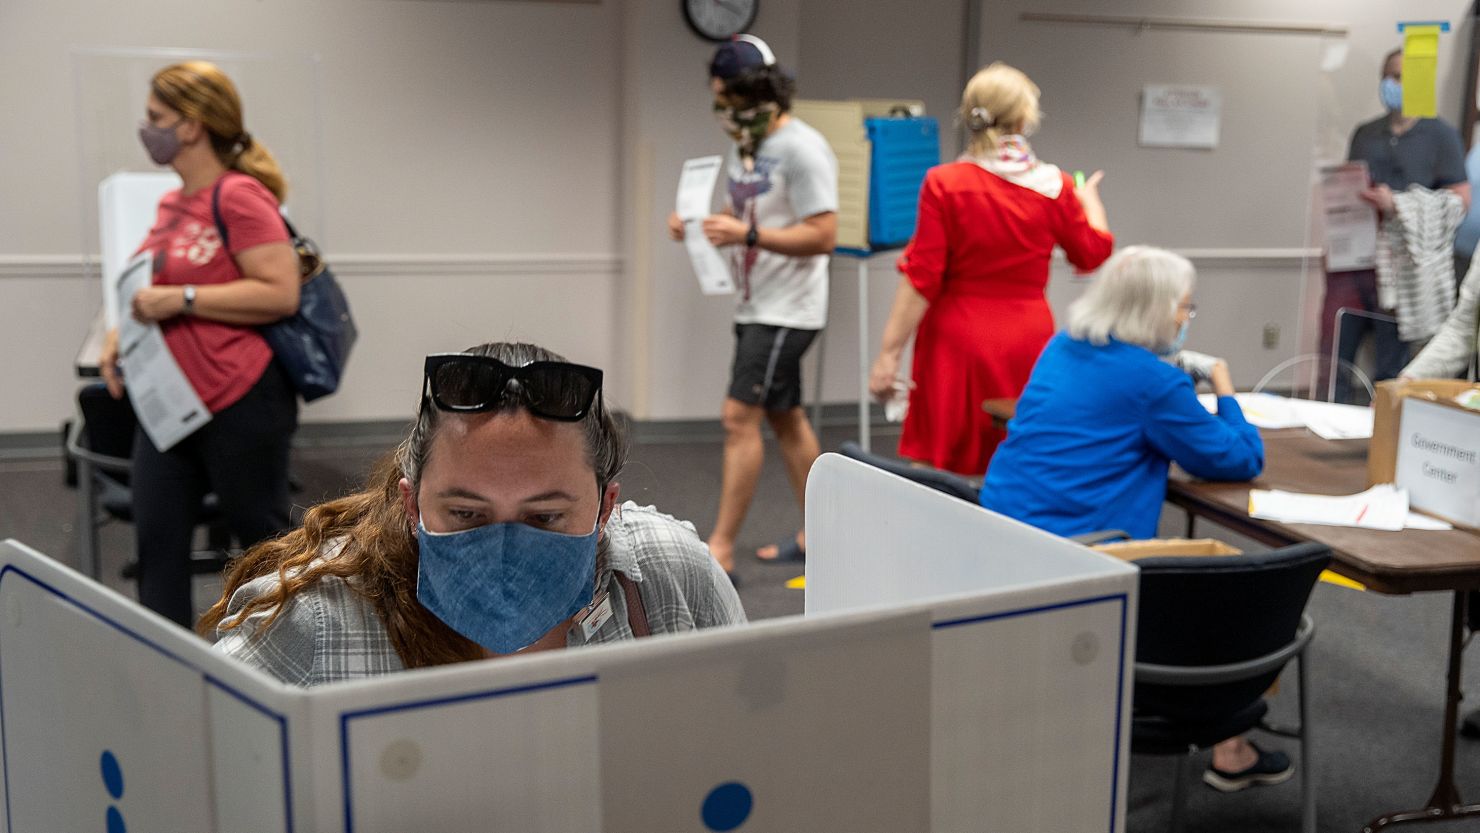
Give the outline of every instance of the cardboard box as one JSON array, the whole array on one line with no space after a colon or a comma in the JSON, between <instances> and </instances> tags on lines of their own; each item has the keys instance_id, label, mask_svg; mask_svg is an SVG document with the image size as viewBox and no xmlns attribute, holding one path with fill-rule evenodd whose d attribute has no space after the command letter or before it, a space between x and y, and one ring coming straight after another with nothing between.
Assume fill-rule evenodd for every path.
<instances>
[{"instance_id":1,"label":"cardboard box","mask_svg":"<svg viewBox=\"0 0 1480 833\"><path fill-rule=\"evenodd\" d=\"M1241 550L1226 543L1215 539L1148 539L1127 541L1095 545L1091 548L1128 562L1143 558L1154 557L1219 556L1241 554Z\"/></svg>"},{"instance_id":2,"label":"cardboard box","mask_svg":"<svg viewBox=\"0 0 1480 833\"><path fill-rule=\"evenodd\" d=\"M1410 506L1458 525L1473 528L1480 527L1480 411L1464 407L1447 397L1431 401L1417 397L1404 397L1396 453L1395 484L1409 492Z\"/></svg>"},{"instance_id":3,"label":"cardboard box","mask_svg":"<svg viewBox=\"0 0 1480 833\"><path fill-rule=\"evenodd\" d=\"M1454 398L1467 390L1480 388L1480 384L1450 379L1400 380L1380 381L1376 386L1376 395L1373 403L1374 413L1374 431L1369 445L1368 462L1368 486L1395 482L1402 404L1404 397L1418 397L1432 401L1443 400L1452 403Z\"/></svg>"},{"instance_id":4,"label":"cardboard box","mask_svg":"<svg viewBox=\"0 0 1480 833\"><path fill-rule=\"evenodd\" d=\"M872 146L867 137L864 122L865 118L888 115L896 108L904 108L915 114L924 114L924 102L892 99L857 99L837 101L798 99L793 102L792 114L820 132L828 142L838 161L838 187L839 207L836 245L841 248L864 250L869 249L869 183L872 160Z\"/></svg>"}]
</instances>

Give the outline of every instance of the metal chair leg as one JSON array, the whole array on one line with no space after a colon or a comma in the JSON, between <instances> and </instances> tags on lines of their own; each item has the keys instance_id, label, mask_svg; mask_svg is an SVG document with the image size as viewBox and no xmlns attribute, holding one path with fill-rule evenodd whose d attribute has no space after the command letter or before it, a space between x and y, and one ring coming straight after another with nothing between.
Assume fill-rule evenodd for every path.
<instances>
[{"instance_id":1,"label":"metal chair leg","mask_svg":"<svg viewBox=\"0 0 1480 833\"><path fill-rule=\"evenodd\" d=\"M96 490L93 465L81 459L77 461L78 472L77 511L75 520L78 546L77 570L97 581L100 576L100 569L98 553L98 542L97 519L95 515L94 497Z\"/></svg>"},{"instance_id":2,"label":"metal chair leg","mask_svg":"<svg viewBox=\"0 0 1480 833\"><path fill-rule=\"evenodd\" d=\"M1302 796L1302 833L1316 833L1316 790L1314 782L1314 768L1312 762L1312 732L1309 724L1308 695L1307 653L1303 651L1296 659L1298 676L1298 705L1300 725L1300 745L1301 751L1300 772Z\"/></svg>"},{"instance_id":3,"label":"metal chair leg","mask_svg":"<svg viewBox=\"0 0 1480 833\"><path fill-rule=\"evenodd\" d=\"M1182 833L1184 823L1189 761L1196 747L1189 747L1188 752L1177 757L1174 779L1171 817L1168 828L1169 833Z\"/></svg>"}]
</instances>

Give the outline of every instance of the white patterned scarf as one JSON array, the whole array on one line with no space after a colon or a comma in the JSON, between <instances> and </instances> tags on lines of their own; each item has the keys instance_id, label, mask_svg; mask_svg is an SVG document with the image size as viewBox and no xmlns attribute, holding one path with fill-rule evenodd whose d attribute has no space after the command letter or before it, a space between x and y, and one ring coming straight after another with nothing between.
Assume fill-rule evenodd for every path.
<instances>
[{"instance_id":1,"label":"white patterned scarf","mask_svg":"<svg viewBox=\"0 0 1480 833\"><path fill-rule=\"evenodd\" d=\"M1409 342L1426 340L1438 331L1455 304L1456 282L1453 267L1453 242L1455 233L1465 214L1463 202L1459 195L1448 189L1431 190L1415 185L1393 195L1396 211L1382 223L1377 245L1376 267L1380 306L1395 310L1400 339Z\"/></svg>"},{"instance_id":2,"label":"white patterned scarf","mask_svg":"<svg viewBox=\"0 0 1480 833\"><path fill-rule=\"evenodd\" d=\"M993 153L987 156L978 156L968 153L961 156L958 161L968 161L976 164L989 172L1017 185L1030 189L1051 199L1057 199L1063 187L1062 175L1058 166L1038 160L1024 135L1011 134L999 138Z\"/></svg>"}]
</instances>

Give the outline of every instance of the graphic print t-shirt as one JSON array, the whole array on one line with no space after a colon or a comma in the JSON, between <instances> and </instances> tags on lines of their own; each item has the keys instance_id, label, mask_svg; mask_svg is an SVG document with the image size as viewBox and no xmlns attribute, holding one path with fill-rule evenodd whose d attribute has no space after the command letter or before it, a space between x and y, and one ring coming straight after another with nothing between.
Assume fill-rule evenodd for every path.
<instances>
[{"instance_id":1,"label":"graphic print t-shirt","mask_svg":"<svg viewBox=\"0 0 1480 833\"><path fill-rule=\"evenodd\" d=\"M159 204L156 222L138 251L153 252L155 285L205 285L225 283L242 277L232 255L262 244L289 241L275 196L254 178L237 172L226 172L220 180L220 209L230 242L229 252L223 245L212 215L212 185L186 197L178 190L167 193ZM271 349L255 327L234 325L183 315L161 322L164 338L180 368L208 409L215 414L239 400L255 385L273 357Z\"/></svg>"},{"instance_id":2,"label":"graphic print t-shirt","mask_svg":"<svg viewBox=\"0 0 1480 833\"><path fill-rule=\"evenodd\" d=\"M760 228L779 228L793 225L815 214L838 211L836 158L821 133L794 117L761 142L751 171L746 171L733 144L726 155L728 204L735 216ZM731 247L730 256L739 298L735 319L739 323L754 323L801 329L820 329L825 325L828 297L828 254L794 257L741 245Z\"/></svg>"}]
</instances>

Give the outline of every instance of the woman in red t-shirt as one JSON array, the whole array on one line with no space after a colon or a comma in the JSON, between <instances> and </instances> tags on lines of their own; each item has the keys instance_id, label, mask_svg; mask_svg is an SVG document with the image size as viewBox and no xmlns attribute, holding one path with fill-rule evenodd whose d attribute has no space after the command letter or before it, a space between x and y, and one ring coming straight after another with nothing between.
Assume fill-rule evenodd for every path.
<instances>
[{"instance_id":1,"label":"woman in red t-shirt","mask_svg":"<svg viewBox=\"0 0 1480 833\"><path fill-rule=\"evenodd\" d=\"M286 182L272 155L244 130L240 98L230 79L211 63L194 61L169 66L153 76L140 138L153 161L174 168L184 186L162 197L154 226L138 250L153 255L153 281L134 296L130 307L135 320L158 323L175 361L212 415L211 421L167 449L158 449L141 428L135 438L131 476L141 603L187 627L193 624L189 561L197 510L207 492L215 492L226 523L243 548L289 528L288 453L297 421L297 396L257 328L295 313L299 300L299 263L279 210ZM101 369L111 394L122 398L127 381L118 358L118 333L110 332L101 357ZM215 197L229 245L223 245L213 207Z\"/></svg>"},{"instance_id":2,"label":"woman in red t-shirt","mask_svg":"<svg viewBox=\"0 0 1480 833\"><path fill-rule=\"evenodd\" d=\"M1080 188L1061 170L1036 158L1025 138L1040 122L1039 90L1021 71L996 62L974 75L963 92L961 116L972 132L970 150L957 161L930 169L922 186L915 235L897 264L902 276L870 380L871 393L883 402L902 394L896 382L902 352L912 333L915 337L911 392L899 447L900 456L969 476L982 476L1002 435L982 408L984 400L1020 396L1039 353L1055 331L1052 314L1044 295L1053 248L1062 246L1072 264L1084 271L1096 268L1110 255L1113 243L1097 188L1102 175L1098 170Z\"/></svg>"}]
</instances>

